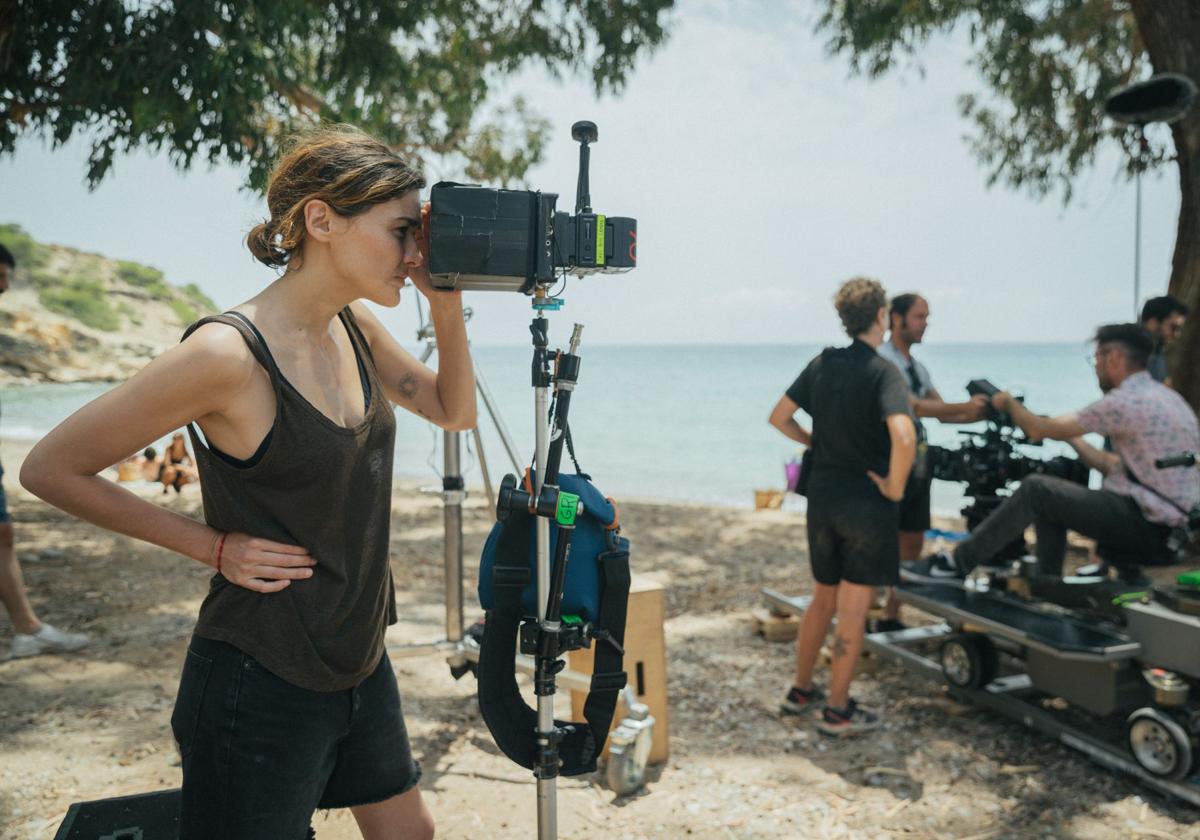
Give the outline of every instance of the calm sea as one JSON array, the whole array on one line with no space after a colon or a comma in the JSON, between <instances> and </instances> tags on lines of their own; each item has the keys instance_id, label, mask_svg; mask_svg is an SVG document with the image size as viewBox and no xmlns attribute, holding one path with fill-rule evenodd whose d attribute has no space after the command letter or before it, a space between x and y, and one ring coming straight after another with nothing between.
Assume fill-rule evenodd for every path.
<instances>
[{"instance_id":1,"label":"calm sea","mask_svg":"<svg viewBox=\"0 0 1200 840\"><path fill-rule=\"evenodd\" d=\"M776 400L820 347L814 346L583 346L580 381L571 405L571 427L581 464L605 492L617 496L703 502L744 507L752 506L754 488L783 487L785 463L798 449L765 422ZM988 378L1001 387L1023 395L1038 413L1055 414L1083 406L1100 395L1081 344L961 344L921 346L917 356L927 365L942 396L949 400L966 400L965 384L973 378ZM474 355L521 457L528 460L533 450L533 396L529 384L530 350L520 347L475 347ZM36 439L81 406L113 385L74 384L7 387L0 395L0 435ZM403 411L397 417L396 475L436 483L442 466L441 432ZM513 468L481 403L480 416L485 456L494 481ZM939 513L955 513L962 504L959 485L936 482L934 506ZM475 446L470 442L462 454L468 485L482 483ZM927 421L933 443L953 443L961 427ZM1047 447L1046 456L1064 451Z\"/></svg>"}]
</instances>

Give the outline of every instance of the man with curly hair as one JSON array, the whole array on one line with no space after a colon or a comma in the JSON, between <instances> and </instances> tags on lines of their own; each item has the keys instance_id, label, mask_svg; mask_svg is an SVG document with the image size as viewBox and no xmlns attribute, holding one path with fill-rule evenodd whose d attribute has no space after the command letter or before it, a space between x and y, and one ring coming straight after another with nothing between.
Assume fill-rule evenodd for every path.
<instances>
[{"instance_id":1,"label":"man with curly hair","mask_svg":"<svg viewBox=\"0 0 1200 840\"><path fill-rule=\"evenodd\" d=\"M863 645L866 617L877 588L896 584L899 572L898 534L899 506L915 456L915 430L906 383L898 368L877 353L887 327L888 298L877 280L856 277L841 285L833 300L851 345L826 349L811 361L774 407L769 422L787 437L813 448L808 486L807 532L814 591L798 637L795 681L780 707L785 714L805 714L825 701L817 728L830 735L852 734L877 727L878 715L858 705L849 695L850 682ZM828 697L812 680L820 649L836 613ZM794 415L802 408L812 419L811 433L798 423Z\"/></svg>"}]
</instances>

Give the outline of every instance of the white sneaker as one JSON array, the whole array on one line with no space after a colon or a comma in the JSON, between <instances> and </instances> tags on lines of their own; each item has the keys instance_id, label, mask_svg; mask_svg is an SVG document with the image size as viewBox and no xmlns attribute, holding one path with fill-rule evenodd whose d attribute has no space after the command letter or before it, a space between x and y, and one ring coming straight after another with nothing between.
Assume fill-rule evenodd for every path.
<instances>
[{"instance_id":1,"label":"white sneaker","mask_svg":"<svg viewBox=\"0 0 1200 840\"><path fill-rule=\"evenodd\" d=\"M47 623L43 623L40 629L35 634L15 634L11 645L11 659L22 658L48 653L76 651L88 645L91 639L84 633L67 633Z\"/></svg>"}]
</instances>

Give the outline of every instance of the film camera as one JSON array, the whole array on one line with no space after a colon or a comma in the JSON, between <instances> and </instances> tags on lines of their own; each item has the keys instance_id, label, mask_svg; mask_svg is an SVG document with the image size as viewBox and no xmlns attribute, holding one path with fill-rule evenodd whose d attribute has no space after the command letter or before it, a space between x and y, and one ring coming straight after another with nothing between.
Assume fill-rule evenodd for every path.
<instances>
[{"instance_id":1,"label":"film camera","mask_svg":"<svg viewBox=\"0 0 1200 840\"><path fill-rule=\"evenodd\" d=\"M973 529L1003 501L999 491L1031 475L1040 474L1063 478L1086 485L1090 469L1076 458L1061 456L1046 459L1029 456L1022 448L1041 445L1032 443L1016 428L1010 416L989 407L986 427L982 432L962 431L965 441L957 448L928 445L925 450L922 467L924 474L933 478L965 484L964 495L974 500L963 512L969 529ZM978 379L967 383L968 394L992 396L1000 390L988 380Z\"/></svg>"},{"instance_id":2,"label":"film camera","mask_svg":"<svg viewBox=\"0 0 1200 840\"><path fill-rule=\"evenodd\" d=\"M447 290L482 290L515 291L531 294L556 282L560 272L581 275L596 273L623 273L636 267L637 220L594 213L589 200L589 146L598 140L598 130L593 122L581 121L572 126L572 137L581 144L575 214L556 211L557 193L489 188L441 181L431 189L430 234L430 270L434 287Z\"/></svg>"}]
</instances>

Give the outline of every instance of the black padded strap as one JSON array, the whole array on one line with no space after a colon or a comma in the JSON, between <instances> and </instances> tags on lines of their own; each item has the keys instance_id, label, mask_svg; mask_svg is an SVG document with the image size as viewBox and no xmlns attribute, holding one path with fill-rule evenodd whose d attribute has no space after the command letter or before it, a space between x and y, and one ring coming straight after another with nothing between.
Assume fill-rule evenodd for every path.
<instances>
[{"instance_id":1,"label":"black padded strap","mask_svg":"<svg viewBox=\"0 0 1200 840\"><path fill-rule=\"evenodd\" d=\"M618 672L602 673L597 672L592 675L590 686L590 691L619 691L623 689L627 682L627 673L623 671Z\"/></svg>"},{"instance_id":2,"label":"black padded strap","mask_svg":"<svg viewBox=\"0 0 1200 840\"><path fill-rule=\"evenodd\" d=\"M592 684L583 709L592 740L593 755L579 757L586 760L586 765L593 768L608 736L618 697L627 680L623 667L623 650L630 584L629 541L616 534L610 534L610 550L598 556L602 571L602 591L600 601L600 615L596 624L609 633L616 644L597 639L595 646ZM590 770L580 769L580 773Z\"/></svg>"}]
</instances>

